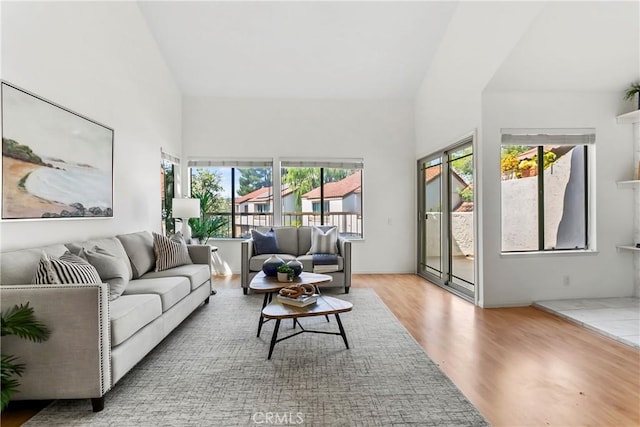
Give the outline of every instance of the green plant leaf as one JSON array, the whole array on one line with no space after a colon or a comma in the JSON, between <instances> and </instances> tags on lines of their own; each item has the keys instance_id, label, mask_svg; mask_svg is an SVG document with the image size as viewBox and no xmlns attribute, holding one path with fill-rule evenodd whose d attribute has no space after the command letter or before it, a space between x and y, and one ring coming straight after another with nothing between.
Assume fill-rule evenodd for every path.
<instances>
[{"instance_id":1,"label":"green plant leaf","mask_svg":"<svg viewBox=\"0 0 640 427\"><path fill-rule=\"evenodd\" d=\"M1 316L0 321L0 336L15 335L21 338L35 342L41 342L46 340L49 336L50 332L46 326L35 318L33 309L28 303L25 305L16 305Z\"/></svg>"}]
</instances>

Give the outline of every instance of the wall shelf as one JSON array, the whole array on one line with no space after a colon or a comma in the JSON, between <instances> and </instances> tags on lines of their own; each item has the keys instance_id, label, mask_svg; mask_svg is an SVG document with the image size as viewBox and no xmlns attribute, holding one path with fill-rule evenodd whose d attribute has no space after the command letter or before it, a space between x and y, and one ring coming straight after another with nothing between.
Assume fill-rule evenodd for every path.
<instances>
[{"instance_id":1,"label":"wall shelf","mask_svg":"<svg viewBox=\"0 0 640 427\"><path fill-rule=\"evenodd\" d=\"M618 124L633 123L640 122L640 110L636 110L631 112L617 116L617 122Z\"/></svg>"},{"instance_id":2,"label":"wall shelf","mask_svg":"<svg viewBox=\"0 0 640 427\"><path fill-rule=\"evenodd\" d=\"M618 250L635 251L640 251L640 248L636 248L635 246L631 245L618 245L616 246Z\"/></svg>"},{"instance_id":3,"label":"wall shelf","mask_svg":"<svg viewBox=\"0 0 640 427\"><path fill-rule=\"evenodd\" d=\"M617 184L619 188L635 188L639 183L640 185L640 180L627 180L625 181L617 181L616 184Z\"/></svg>"}]
</instances>

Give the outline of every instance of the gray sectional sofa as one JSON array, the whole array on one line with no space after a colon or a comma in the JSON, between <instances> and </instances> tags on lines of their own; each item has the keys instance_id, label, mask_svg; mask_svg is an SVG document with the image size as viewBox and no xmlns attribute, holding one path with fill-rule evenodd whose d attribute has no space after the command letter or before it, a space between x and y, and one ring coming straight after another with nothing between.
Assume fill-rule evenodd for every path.
<instances>
[{"instance_id":1,"label":"gray sectional sofa","mask_svg":"<svg viewBox=\"0 0 640 427\"><path fill-rule=\"evenodd\" d=\"M188 245L188 252L193 263L154 273L155 259L152 236L147 231L100 239L0 253L0 304L3 312L15 305L29 303L34 309L35 314L51 331L50 339L42 343L34 343L11 336L2 338L2 353L18 356L27 369L20 380L19 390L14 396L14 400L61 399L91 398L94 412L104 408L104 395L131 369L202 303L208 303L211 292L210 246ZM31 284L43 250L51 256L58 257L68 250L77 254L81 248L90 249L96 246L105 249L123 260L129 268L129 281L123 294L110 302L108 284L37 285Z\"/></svg>"},{"instance_id":2,"label":"gray sectional sofa","mask_svg":"<svg viewBox=\"0 0 640 427\"><path fill-rule=\"evenodd\" d=\"M280 249L277 255L285 262L295 259L299 260L303 265L303 271L313 272L313 256L307 254L312 244L312 227L308 226L294 227L283 226L275 227L256 227L257 232L265 233L273 229ZM241 242L241 284L244 294L247 294L251 280L262 268L264 261L275 254L255 254L253 239L249 239ZM323 287L344 287L345 293L348 293L351 285L351 241L342 237L338 237L338 271L327 273L333 280L328 283L319 285Z\"/></svg>"}]
</instances>

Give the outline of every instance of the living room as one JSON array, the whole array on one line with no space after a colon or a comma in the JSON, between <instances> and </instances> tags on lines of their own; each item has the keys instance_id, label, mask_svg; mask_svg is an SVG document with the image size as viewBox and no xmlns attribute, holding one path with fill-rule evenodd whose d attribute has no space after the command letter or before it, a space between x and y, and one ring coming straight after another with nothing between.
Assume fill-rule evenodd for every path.
<instances>
[{"instance_id":1,"label":"living room","mask_svg":"<svg viewBox=\"0 0 640 427\"><path fill-rule=\"evenodd\" d=\"M630 192L616 189L615 182L633 179L635 167L633 127L616 123L616 116L638 109L636 103L622 99L626 88L640 77L638 2L376 2L260 2L1 2L2 50L0 66L3 80L113 128L113 218L89 220L1 221L1 252L161 229L159 165L162 151L180 160L177 193L188 196L188 159L271 159L276 170L281 159L363 159L362 205L364 238L351 240L355 288L389 281L379 293L402 293L404 288L432 286L417 275L418 241L417 161L472 134L476 156L476 284L471 303L446 294L431 294L433 299L452 298L450 305L490 313L490 308L527 307L537 301L638 296L638 279L631 254L617 250L616 245L633 240L636 205ZM500 142L504 129L596 129L597 163L592 175L590 249L579 253L503 254L501 248ZM241 239L211 239L234 278L241 272ZM622 350L613 341L609 351L619 357L637 361L637 349ZM640 420L637 409L626 407L627 420ZM505 418L490 417L480 408L487 421L497 424ZM214 41L191 29L210 30ZM414 31L409 39L400 38L403 29ZM638 397L638 377L629 398ZM242 293L238 280L228 290ZM192 64L214 66L213 73ZM210 50L198 48L204 40L211 44ZM580 424L566 419L554 424ZM212 296L212 304L226 293ZM407 42L399 46L386 39ZM344 39L357 44L341 46ZM360 39L350 32L366 34Z\"/></svg>"}]
</instances>

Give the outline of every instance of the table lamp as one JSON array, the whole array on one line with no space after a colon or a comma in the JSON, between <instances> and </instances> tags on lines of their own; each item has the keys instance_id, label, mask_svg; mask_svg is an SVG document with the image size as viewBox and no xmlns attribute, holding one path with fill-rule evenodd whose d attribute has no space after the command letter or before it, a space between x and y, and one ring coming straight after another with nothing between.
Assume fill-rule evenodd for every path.
<instances>
[{"instance_id":1,"label":"table lamp","mask_svg":"<svg viewBox=\"0 0 640 427\"><path fill-rule=\"evenodd\" d=\"M191 240L191 229L188 222L189 218L200 218L200 200L193 198L173 198L172 203L172 217L181 219L182 225L181 234L182 232L183 237L188 244Z\"/></svg>"}]
</instances>

